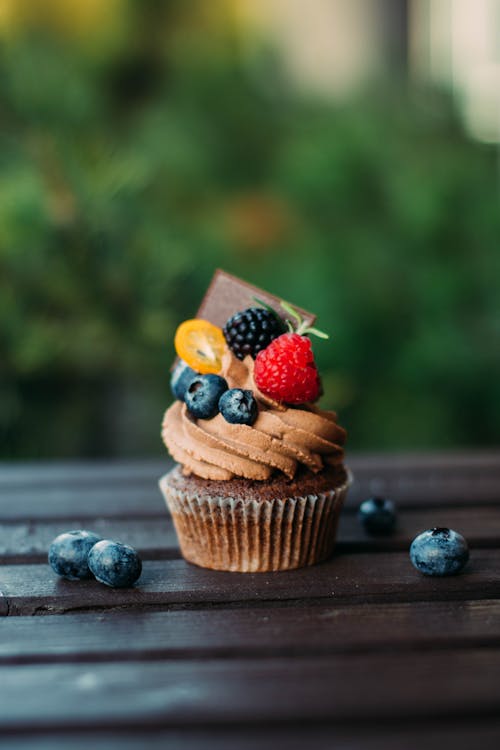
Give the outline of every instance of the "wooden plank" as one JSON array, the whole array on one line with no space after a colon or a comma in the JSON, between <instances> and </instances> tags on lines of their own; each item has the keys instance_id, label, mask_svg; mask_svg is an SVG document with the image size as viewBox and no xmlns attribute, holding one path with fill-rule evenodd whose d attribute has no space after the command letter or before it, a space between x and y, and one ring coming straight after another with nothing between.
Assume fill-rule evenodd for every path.
<instances>
[{"instance_id":1,"label":"wooden plank","mask_svg":"<svg viewBox=\"0 0 500 750\"><path fill-rule=\"evenodd\" d=\"M426 721L391 722L389 727L380 723L358 722L349 726L330 724L303 724L264 725L260 722L243 726L182 728L169 730L155 728L151 730L132 728L127 731L118 728L100 732L79 730L75 733L39 733L22 736L11 734L0 741L0 746L12 750L117 750L162 750L166 748L178 750L273 750L333 750L423 750L442 750L447 747L456 750L470 750L473 746L483 750L498 750L500 743L500 725L493 720L466 721L457 717L440 722Z\"/></svg>"},{"instance_id":2,"label":"wooden plank","mask_svg":"<svg viewBox=\"0 0 500 750\"><path fill-rule=\"evenodd\" d=\"M154 475L149 482L118 486L96 485L91 487L77 486L50 486L35 488L23 487L3 489L0 495L0 522L9 522L17 520L89 518L102 518L127 517L132 518L159 517L165 513L165 504L157 485L157 479ZM414 480L413 484L400 485L401 480L387 481L384 485L386 492L379 492L392 498L400 509L413 508L426 508L442 510L447 507L488 506L500 507L500 478L485 482L480 486L474 481L468 482L459 478L453 481L443 478L427 491L424 480ZM355 482L347 497L346 509L355 510L361 501L370 496L369 480Z\"/></svg>"},{"instance_id":3,"label":"wooden plank","mask_svg":"<svg viewBox=\"0 0 500 750\"><path fill-rule=\"evenodd\" d=\"M368 654L343 654L317 659L228 660L74 664L11 666L0 667L0 683L4 690L0 708L0 730L66 728L91 727L164 727L229 724L254 722L313 721L350 721L430 718L454 715L497 718L500 707L500 651L491 649L464 649L458 651Z\"/></svg>"},{"instance_id":4,"label":"wooden plank","mask_svg":"<svg viewBox=\"0 0 500 750\"><path fill-rule=\"evenodd\" d=\"M451 528L463 534L471 547L500 547L500 503L496 506L443 507L429 508L413 508L403 507L398 511L397 524L394 533L388 536L373 536L365 532L357 518L356 512L344 510L340 518L338 538L341 552L350 550L367 551L396 549L407 550L415 536L425 530L436 526Z\"/></svg>"},{"instance_id":5,"label":"wooden plank","mask_svg":"<svg viewBox=\"0 0 500 750\"><path fill-rule=\"evenodd\" d=\"M51 461L36 461L0 462L0 487L30 484L39 487L44 484L68 484L96 482L103 483L127 483L131 481L148 481L152 477L165 473L173 463L167 454L160 458L150 459ZM473 476L477 478L486 475L499 477L500 473L500 450L474 450L447 452L355 453L347 452L347 462L355 474L374 475L381 471L383 475L397 475L430 473Z\"/></svg>"},{"instance_id":6,"label":"wooden plank","mask_svg":"<svg viewBox=\"0 0 500 750\"><path fill-rule=\"evenodd\" d=\"M3 464L0 469L0 519L64 518L74 516L76 511L83 518L123 515L143 517L161 514L164 507L157 485L158 478L171 466L169 460L157 461L112 463L97 462L61 464ZM355 507L363 499L373 494L384 494L392 497L401 507L418 505L422 507L455 506L473 504L498 504L500 500L500 454L494 453L435 455L431 454L394 456L382 455L349 457L349 463L354 475L354 483L347 498L347 507Z\"/></svg>"},{"instance_id":7,"label":"wooden plank","mask_svg":"<svg viewBox=\"0 0 500 750\"><path fill-rule=\"evenodd\" d=\"M346 499L346 507L354 507L367 498L373 496L382 496L391 498L401 507L419 507L440 508L444 506L467 506L471 504L483 504L498 505L500 501L500 478L496 476L470 476L465 474L445 475L439 473L429 474L425 472L420 475L401 474L403 475L378 473L364 476L360 472L356 477Z\"/></svg>"},{"instance_id":8,"label":"wooden plank","mask_svg":"<svg viewBox=\"0 0 500 750\"><path fill-rule=\"evenodd\" d=\"M152 477L159 476L167 471L173 466L173 462L166 453L164 458L154 459L111 460L107 459L81 460L55 460L7 462L0 462L0 491L5 488L28 487L40 489L47 485L51 486L60 485L66 486L80 484L87 486L97 484L101 485L108 484L149 483Z\"/></svg>"},{"instance_id":9,"label":"wooden plank","mask_svg":"<svg viewBox=\"0 0 500 750\"><path fill-rule=\"evenodd\" d=\"M163 559L180 557L175 531L169 514L164 509L160 516L152 518L86 518L76 517L71 519L6 522L0 525L0 563L26 563L45 562L49 545L58 534L71 529L88 528L104 538L117 539L135 547L145 559ZM500 535L500 507L481 507L476 508L404 509L399 513L398 524L394 534L380 537L368 535L359 523L356 514L347 510L342 513L338 536L338 552L406 550L417 533L432 526L447 526L463 533L471 547L499 547Z\"/></svg>"},{"instance_id":10,"label":"wooden plank","mask_svg":"<svg viewBox=\"0 0 500 750\"><path fill-rule=\"evenodd\" d=\"M500 472L500 449L495 449L471 449L464 451L434 451L430 452L422 451L386 452L356 453L351 456L347 453L348 463L353 465L355 469L359 469L369 472L376 470L382 470L402 474L410 471L417 472L432 470L447 471L451 473L459 471L482 472Z\"/></svg>"},{"instance_id":11,"label":"wooden plank","mask_svg":"<svg viewBox=\"0 0 500 750\"><path fill-rule=\"evenodd\" d=\"M92 464L36 480L36 473L3 482L0 470L0 517L11 521L0 528L0 560L7 562L43 559L47 543L74 518L81 526L98 523L100 530L137 546L147 559L141 584L134 590L114 591L94 582L72 583L59 580L46 565L4 565L0 570L0 587L6 592L2 612L21 616L4 620L4 635L0 649L0 682L4 689L0 703L0 725L10 749L15 732L32 733L24 738L38 749L44 736L55 749L60 740L95 740L113 749L118 727L126 743L138 740L137 747L148 747L144 740L158 737L187 747L220 748L247 747L308 747L365 748L459 747L499 747L500 729L496 722L499 706L499 626L500 551L494 548L499 538L498 506L500 479L497 454L462 461L460 457L365 457L354 467L357 479L341 524L337 558L318 567L286 573L244 576L200 570L170 556L177 554L172 528L156 486L156 462L144 462L138 474L132 463L122 475L119 466L103 466L93 475ZM474 548L467 571L454 579L427 579L412 569L405 549L415 532L434 525L449 525L463 532ZM387 539L370 538L360 528L352 511L360 498L372 493L392 495L402 509L397 534ZM70 612L63 617L33 618L23 614Z\"/></svg>"},{"instance_id":12,"label":"wooden plank","mask_svg":"<svg viewBox=\"0 0 500 750\"><path fill-rule=\"evenodd\" d=\"M472 502L495 503L500 502L500 450L485 452L429 453L378 454L347 457L354 476L354 482L348 497L348 504L356 504L367 496L376 495L389 496L402 506L411 506L415 504L432 507L438 505L467 505Z\"/></svg>"},{"instance_id":13,"label":"wooden plank","mask_svg":"<svg viewBox=\"0 0 500 750\"><path fill-rule=\"evenodd\" d=\"M0 571L0 585L11 615L53 614L88 608L109 608L129 606L163 606L167 605L202 606L232 602L280 601L284 602L328 599L345 602L371 602L485 599L497 597L500 590L500 549L474 550L466 570L458 576L441 578L425 577L413 568L406 553L349 554L339 555L320 565L293 571L253 574L242 574L205 570L189 564L182 560L146 561L139 584L131 589L111 589L94 581L71 582L58 578L47 565L4 565Z\"/></svg>"},{"instance_id":14,"label":"wooden plank","mask_svg":"<svg viewBox=\"0 0 500 750\"><path fill-rule=\"evenodd\" d=\"M3 625L0 646L0 664L10 664L93 660L128 661L176 658L204 659L219 657L243 658L289 656L308 656L350 652L430 649L434 650L476 646L500 646L500 600L435 602L316 606L312 607L172 611L162 612L82 613L39 618L27 617L8 618Z\"/></svg>"},{"instance_id":15,"label":"wooden plank","mask_svg":"<svg viewBox=\"0 0 500 750\"><path fill-rule=\"evenodd\" d=\"M175 531L170 517L165 510L160 517L154 518L122 519L117 517L112 519L100 518L87 519L79 517L57 521L13 522L0 524L0 563L27 563L46 562L48 549L53 539L59 534L74 529L87 529L95 532L102 538L117 540L135 547L143 557L162 559L180 556Z\"/></svg>"},{"instance_id":16,"label":"wooden plank","mask_svg":"<svg viewBox=\"0 0 500 750\"><path fill-rule=\"evenodd\" d=\"M93 486L75 485L50 485L38 487L28 487L22 486L12 489L3 488L0 497L0 521L32 520L41 518L66 519L77 517L84 519L95 518L132 517L157 517L164 514L166 506L158 487L155 476L146 483L115 485L97 484Z\"/></svg>"}]
</instances>

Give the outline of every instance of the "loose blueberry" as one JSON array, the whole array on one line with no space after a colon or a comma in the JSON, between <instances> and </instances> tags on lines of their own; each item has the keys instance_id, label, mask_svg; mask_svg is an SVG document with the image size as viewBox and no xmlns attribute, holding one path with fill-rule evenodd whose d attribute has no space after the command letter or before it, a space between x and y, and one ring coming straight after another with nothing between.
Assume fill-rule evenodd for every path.
<instances>
[{"instance_id":1,"label":"loose blueberry","mask_svg":"<svg viewBox=\"0 0 500 750\"><path fill-rule=\"evenodd\" d=\"M217 375L211 374L199 375L191 380L185 394L184 400L189 411L195 418L204 419L210 419L217 415L219 410L219 400L223 393L228 390L228 385L225 379Z\"/></svg>"},{"instance_id":2,"label":"loose blueberry","mask_svg":"<svg viewBox=\"0 0 500 750\"><path fill-rule=\"evenodd\" d=\"M258 408L256 400L253 395L252 391L235 388L226 391L221 397L219 401L219 409L225 420L229 423L251 425L255 422L258 414Z\"/></svg>"},{"instance_id":3,"label":"loose blueberry","mask_svg":"<svg viewBox=\"0 0 500 750\"><path fill-rule=\"evenodd\" d=\"M49 546L48 557L49 564L58 575L70 580L78 580L88 578L92 575L89 569L88 562L88 556L90 551L95 544L100 541L101 537L92 532L84 530L73 530L61 534L55 538Z\"/></svg>"},{"instance_id":4,"label":"loose blueberry","mask_svg":"<svg viewBox=\"0 0 500 750\"><path fill-rule=\"evenodd\" d=\"M364 528L369 534L378 535L384 535L392 533L396 523L396 509L394 503L389 499L378 497L373 497L362 502L358 511L358 517Z\"/></svg>"},{"instance_id":5,"label":"loose blueberry","mask_svg":"<svg viewBox=\"0 0 500 750\"><path fill-rule=\"evenodd\" d=\"M438 527L420 533L413 541L410 548L410 560L418 570L426 575L435 576L443 576L452 575L460 572L469 559L469 552L467 542L462 535L451 529Z\"/></svg>"},{"instance_id":6,"label":"loose blueberry","mask_svg":"<svg viewBox=\"0 0 500 750\"><path fill-rule=\"evenodd\" d=\"M185 392L191 381L197 374L194 370L187 365L183 360L179 360L172 373L170 384L172 392L175 398L184 402Z\"/></svg>"},{"instance_id":7,"label":"loose blueberry","mask_svg":"<svg viewBox=\"0 0 500 750\"><path fill-rule=\"evenodd\" d=\"M142 569L142 562L136 551L131 546L109 540L101 540L92 547L88 559L89 568L98 581L111 587L123 588L132 586L140 577Z\"/></svg>"}]
</instances>

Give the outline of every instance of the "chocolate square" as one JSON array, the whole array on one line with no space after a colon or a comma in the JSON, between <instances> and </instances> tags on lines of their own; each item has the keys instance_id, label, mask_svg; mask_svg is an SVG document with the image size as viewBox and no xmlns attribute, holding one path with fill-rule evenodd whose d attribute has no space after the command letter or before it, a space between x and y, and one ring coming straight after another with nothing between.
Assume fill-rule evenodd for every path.
<instances>
[{"instance_id":1,"label":"chocolate square","mask_svg":"<svg viewBox=\"0 0 500 750\"><path fill-rule=\"evenodd\" d=\"M251 307L259 306L254 297L269 305L284 319L291 317L281 306L281 299L222 270L218 269L214 275L195 317L204 319L222 328L227 320L235 313ZM316 316L308 311L292 305L310 326L314 324Z\"/></svg>"}]
</instances>

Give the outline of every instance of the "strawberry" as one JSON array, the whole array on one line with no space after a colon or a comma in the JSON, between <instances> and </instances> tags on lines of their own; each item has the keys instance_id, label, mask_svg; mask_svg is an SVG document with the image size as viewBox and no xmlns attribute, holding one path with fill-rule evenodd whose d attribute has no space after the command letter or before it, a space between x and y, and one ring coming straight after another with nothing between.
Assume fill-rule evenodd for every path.
<instances>
[{"instance_id":1,"label":"strawberry","mask_svg":"<svg viewBox=\"0 0 500 750\"><path fill-rule=\"evenodd\" d=\"M278 401L290 404L297 404L314 401L319 397L321 389L320 380L314 359L310 340L305 336L298 333L286 333L273 340L264 350L258 353L255 361L254 376L255 384L262 393Z\"/></svg>"}]
</instances>

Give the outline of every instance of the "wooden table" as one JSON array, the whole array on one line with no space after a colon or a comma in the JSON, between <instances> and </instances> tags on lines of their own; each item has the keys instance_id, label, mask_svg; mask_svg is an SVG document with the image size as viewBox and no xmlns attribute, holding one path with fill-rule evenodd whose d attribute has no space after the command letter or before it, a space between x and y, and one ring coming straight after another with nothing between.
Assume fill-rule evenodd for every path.
<instances>
[{"instance_id":1,"label":"wooden table","mask_svg":"<svg viewBox=\"0 0 500 750\"><path fill-rule=\"evenodd\" d=\"M271 574L230 574L197 569L180 558L172 525L155 482L169 466L164 462L3 464L0 469L0 612L4 615L0 645L0 744L10 750L167 748L232 750L247 749L425 750L500 747L500 460L498 452L461 455L357 456L349 461L356 478L342 518L336 555L331 561L309 569ZM70 582L57 578L45 561L48 544L59 532L82 527L136 546L144 560L143 574L136 588L116 591L95 582ZM408 544L418 532L437 525L454 527L468 538L472 556L464 574L440 579L423 577L409 564ZM360 527L355 512L360 501L373 493L388 495L400 508L398 532L388 538L369 538Z\"/></svg>"}]
</instances>

